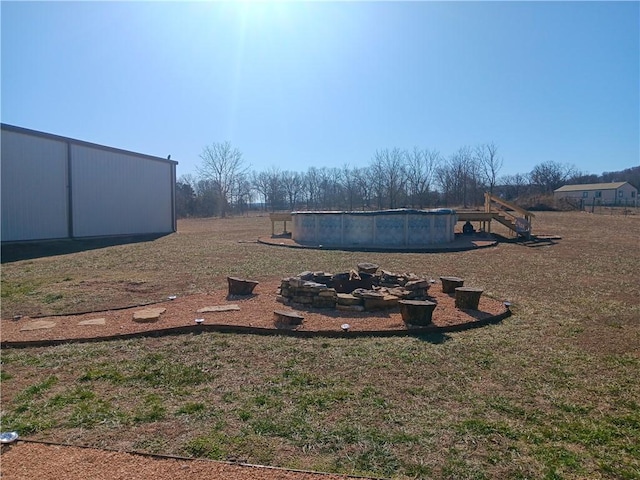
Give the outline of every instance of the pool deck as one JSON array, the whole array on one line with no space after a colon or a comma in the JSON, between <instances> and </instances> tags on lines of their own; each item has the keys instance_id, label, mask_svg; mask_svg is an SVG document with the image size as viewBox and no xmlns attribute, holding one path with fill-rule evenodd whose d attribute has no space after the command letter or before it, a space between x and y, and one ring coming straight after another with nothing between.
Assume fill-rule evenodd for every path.
<instances>
[{"instance_id":1,"label":"pool deck","mask_svg":"<svg viewBox=\"0 0 640 480\"><path fill-rule=\"evenodd\" d=\"M456 234L453 242L415 247L371 246L371 247L356 245L352 246L309 244L302 244L297 242L287 235L277 235L258 238L258 243L272 246L292 248L348 251L381 252L433 253L458 252L486 248L496 246L498 242L496 238L488 234L475 234L467 236L459 234Z\"/></svg>"}]
</instances>

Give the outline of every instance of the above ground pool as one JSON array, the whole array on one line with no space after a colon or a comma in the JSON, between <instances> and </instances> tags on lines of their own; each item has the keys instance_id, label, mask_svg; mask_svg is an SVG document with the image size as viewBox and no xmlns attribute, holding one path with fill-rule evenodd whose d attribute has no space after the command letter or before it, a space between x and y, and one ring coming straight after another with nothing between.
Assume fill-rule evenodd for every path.
<instances>
[{"instance_id":1,"label":"above ground pool","mask_svg":"<svg viewBox=\"0 0 640 480\"><path fill-rule=\"evenodd\" d=\"M362 247L417 248L425 246L454 242L454 228L457 220L455 211L448 209L424 210L406 209L360 212L308 211L292 212L292 239L300 244L321 245L335 247Z\"/></svg>"}]
</instances>

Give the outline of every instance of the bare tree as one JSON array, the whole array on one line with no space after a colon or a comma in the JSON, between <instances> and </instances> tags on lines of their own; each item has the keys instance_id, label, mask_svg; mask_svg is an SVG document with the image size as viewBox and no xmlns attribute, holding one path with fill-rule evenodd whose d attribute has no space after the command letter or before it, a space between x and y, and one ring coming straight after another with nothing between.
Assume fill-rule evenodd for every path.
<instances>
[{"instance_id":1,"label":"bare tree","mask_svg":"<svg viewBox=\"0 0 640 480\"><path fill-rule=\"evenodd\" d=\"M317 208L319 199L318 198L320 190L320 175L316 167L310 167L307 171L304 176L304 184L306 195L307 209L313 209Z\"/></svg>"},{"instance_id":2,"label":"bare tree","mask_svg":"<svg viewBox=\"0 0 640 480\"><path fill-rule=\"evenodd\" d=\"M449 161L439 166L436 171L436 181L442 196L445 206L451 205L454 201L455 184L453 172L449 165Z\"/></svg>"},{"instance_id":3,"label":"bare tree","mask_svg":"<svg viewBox=\"0 0 640 480\"><path fill-rule=\"evenodd\" d=\"M239 177L245 175L249 167L244 166L241 152L237 148L233 148L229 142L222 143L214 143L210 146L206 146L200 156L202 163L197 169L199 174L202 178L213 182L216 193L219 212L221 217L225 217L227 213L229 206L231 192Z\"/></svg>"},{"instance_id":4,"label":"bare tree","mask_svg":"<svg viewBox=\"0 0 640 480\"><path fill-rule=\"evenodd\" d=\"M498 174L503 165L503 159L498 156L498 147L493 143L490 143L477 146L475 152L476 161L480 169L483 180L488 188L490 193L493 194L494 187L495 187Z\"/></svg>"},{"instance_id":5,"label":"bare tree","mask_svg":"<svg viewBox=\"0 0 640 480\"><path fill-rule=\"evenodd\" d=\"M258 194L263 200L264 210L267 210L268 206L268 194L269 190L268 183L268 177L265 171L257 173L259 172L252 171L250 175L250 179L252 187Z\"/></svg>"},{"instance_id":6,"label":"bare tree","mask_svg":"<svg viewBox=\"0 0 640 480\"><path fill-rule=\"evenodd\" d=\"M367 179L371 186L371 197L375 198L376 208L380 211L385 204L385 184L383 179L384 177L384 166L382 161L380 161L375 157L367 171Z\"/></svg>"},{"instance_id":7,"label":"bare tree","mask_svg":"<svg viewBox=\"0 0 640 480\"><path fill-rule=\"evenodd\" d=\"M352 171L356 190L357 188L358 195L361 200L362 210L370 208L372 200L373 190L373 184L370 179L370 169L366 168L357 168Z\"/></svg>"},{"instance_id":8,"label":"bare tree","mask_svg":"<svg viewBox=\"0 0 640 480\"><path fill-rule=\"evenodd\" d=\"M236 181L233 186L231 193L231 197L235 206L241 214L247 212L252 201L252 186L248 175L244 174L237 177Z\"/></svg>"},{"instance_id":9,"label":"bare tree","mask_svg":"<svg viewBox=\"0 0 640 480\"><path fill-rule=\"evenodd\" d=\"M181 176L176 183L176 214L178 218L190 217L195 214L196 204L196 194L194 188L196 181L192 175L187 174Z\"/></svg>"},{"instance_id":10,"label":"bare tree","mask_svg":"<svg viewBox=\"0 0 640 480\"><path fill-rule=\"evenodd\" d=\"M310 167L306 173L304 183L307 196L307 204L308 208L321 208L330 210L344 203L343 198L344 190L342 184L342 170L338 168L332 168L322 167L320 168Z\"/></svg>"},{"instance_id":11,"label":"bare tree","mask_svg":"<svg viewBox=\"0 0 640 480\"><path fill-rule=\"evenodd\" d=\"M304 185L303 178L301 174L297 172L285 171L281 173L281 184L288 201L289 209L294 210L303 191Z\"/></svg>"},{"instance_id":12,"label":"bare tree","mask_svg":"<svg viewBox=\"0 0 640 480\"><path fill-rule=\"evenodd\" d=\"M521 195L525 193L529 182L525 175L517 173L513 175L508 175L500 177L500 194L505 200L510 201L517 199Z\"/></svg>"},{"instance_id":13,"label":"bare tree","mask_svg":"<svg viewBox=\"0 0 640 480\"><path fill-rule=\"evenodd\" d=\"M353 211L355 203L358 198L358 182L357 169L352 169L347 165L345 165L342 170L342 182L343 188L347 203L347 207L349 211Z\"/></svg>"},{"instance_id":14,"label":"bare tree","mask_svg":"<svg viewBox=\"0 0 640 480\"><path fill-rule=\"evenodd\" d=\"M389 208L397 208L400 202L401 197L404 193L404 189L406 182L406 175L404 163L405 153L397 148L391 150L385 149L376 152L372 166L376 175L380 176L381 185L384 191ZM378 203L381 204L381 198Z\"/></svg>"},{"instance_id":15,"label":"bare tree","mask_svg":"<svg viewBox=\"0 0 640 480\"><path fill-rule=\"evenodd\" d=\"M415 146L414 151L405 153L406 161L407 194L410 200L411 205L421 208L428 204L430 191L435 177L435 172L441 162L440 152L427 149L421 150Z\"/></svg>"},{"instance_id":16,"label":"bare tree","mask_svg":"<svg viewBox=\"0 0 640 480\"><path fill-rule=\"evenodd\" d=\"M413 207L419 206L422 193L424 189L422 180L423 176L422 151L415 146L413 152L405 152L405 165L407 177L407 195L409 203Z\"/></svg>"},{"instance_id":17,"label":"bare tree","mask_svg":"<svg viewBox=\"0 0 640 480\"><path fill-rule=\"evenodd\" d=\"M437 171L438 180L446 203L450 205L461 205L465 208L472 204L477 204L480 198L479 181L475 159L469 147L462 147L457 152L450 156L446 163L440 166Z\"/></svg>"},{"instance_id":18,"label":"bare tree","mask_svg":"<svg viewBox=\"0 0 640 480\"><path fill-rule=\"evenodd\" d=\"M284 191L282 183L282 174L279 168L272 166L267 171L263 171L257 174L252 174L252 183L254 187L264 198L265 209L270 209L274 211L277 209L284 208Z\"/></svg>"},{"instance_id":19,"label":"bare tree","mask_svg":"<svg viewBox=\"0 0 640 480\"><path fill-rule=\"evenodd\" d=\"M575 166L567 164L563 164L553 161L548 161L537 165L534 168L529 174L531 183L540 193L548 194L552 192L574 177L580 174Z\"/></svg>"},{"instance_id":20,"label":"bare tree","mask_svg":"<svg viewBox=\"0 0 640 480\"><path fill-rule=\"evenodd\" d=\"M218 194L216 185L213 181L204 179L199 179L194 188L196 197L195 206L195 214L198 216L209 217L214 215L219 208L218 203Z\"/></svg>"},{"instance_id":21,"label":"bare tree","mask_svg":"<svg viewBox=\"0 0 640 480\"><path fill-rule=\"evenodd\" d=\"M329 168L324 167L321 169L322 175L322 180L324 200L324 204L330 209L340 208L345 206L344 195L344 190L342 182L342 173L341 169L335 167Z\"/></svg>"}]
</instances>

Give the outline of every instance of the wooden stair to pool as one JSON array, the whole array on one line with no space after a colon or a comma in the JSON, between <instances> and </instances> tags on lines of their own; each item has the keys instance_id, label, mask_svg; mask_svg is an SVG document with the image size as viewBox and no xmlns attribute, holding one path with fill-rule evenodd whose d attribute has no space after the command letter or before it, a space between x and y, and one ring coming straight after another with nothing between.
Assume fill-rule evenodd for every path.
<instances>
[{"instance_id":1,"label":"wooden stair to pool","mask_svg":"<svg viewBox=\"0 0 640 480\"><path fill-rule=\"evenodd\" d=\"M485 192L484 212L474 211L457 211L458 222L475 221L480 222L481 227L484 231L491 232L491 221L495 220L509 229L513 236L518 237L530 238L532 230L532 219L535 215L531 212L491 194L490 192Z\"/></svg>"}]
</instances>

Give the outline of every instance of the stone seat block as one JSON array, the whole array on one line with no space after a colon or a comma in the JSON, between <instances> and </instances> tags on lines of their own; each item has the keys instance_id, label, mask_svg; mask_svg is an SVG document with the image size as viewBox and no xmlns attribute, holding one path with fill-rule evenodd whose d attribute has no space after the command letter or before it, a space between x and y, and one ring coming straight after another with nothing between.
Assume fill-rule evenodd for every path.
<instances>
[{"instance_id":1,"label":"stone seat block","mask_svg":"<svg viewBox=\"0 0 640 480\"><path fill-rule=\"evenodd\" d=\"M440 277L442 285L442 292L449 294L454 294L457 287L462 287L464 284L464 279L457 277Z\"/></svg>"},{"instance_id":2,"label":"stone seat block","mask_svg":"<svg viewBox=\"0 0 640 480\"><path fill-rule=\"evenodd\" d=\"M251 280L234 277L227 277L228 283L228 291L229 295L237 295L244 296L251 295L254 289L259 283L259 282Z\"/></svg>"},{"instance_id":3,"label":"stone seat block","mask_svg":"<svg viewBox=\"0 0 640 480\"><path fill-rule=\"evenodd\" d=\"M418 326L425 326L432 323L432 314L437 305L436 303L422 300L400 300L399 302L401 314L404 322L407 324Z\"/></svg>"},{"instance_id":4,"label":"stone seat block","mask_svg":"<svg viewBox=\"0 0 640 480\"><path fill-rule=\"evenodd\" d=\"M478 310L479 303L483 290L481 289L469 287L459 287L455 289L455 304L456 308L464 309Z\"/></svg>"},{"instance_id":5,"label":"stone seat block","mask_svg":"<svg viewBox=\"0 0 640 480\"><path fill-rule=\"evenodd\" d=\"M292 311L274 311L274 320L276 324L288 326L297 326L303 324L304 317L300 314L296 312Z\"/></svg>"}]
</instances>

